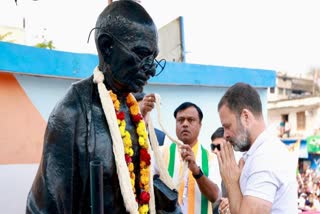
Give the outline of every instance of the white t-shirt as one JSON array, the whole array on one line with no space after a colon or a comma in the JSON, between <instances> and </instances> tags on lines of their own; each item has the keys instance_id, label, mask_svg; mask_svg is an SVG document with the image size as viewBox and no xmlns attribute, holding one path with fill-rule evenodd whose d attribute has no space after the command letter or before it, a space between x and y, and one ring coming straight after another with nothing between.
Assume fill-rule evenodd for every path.
<instances>
[{"instance_id":1,"label":"white t-shirt","mask_svg":"<svg viewBox=\"0 0 320 214\"><path fill-rule=\"evenodd\" d=\"M279 213L283 214L286 213L291 214L298 213L297 202L297 183L295 173L297 160L294 160L292 155L289 152L287 148L277 137L266 131L265 131L258 136L258 137L251 147L248 152L244 153L243 156L245 163L240 179L240 186L243 196L253 196L268 201L272 203L272 208L271 213L275 214Z\"/></svg>"}]
</instances>

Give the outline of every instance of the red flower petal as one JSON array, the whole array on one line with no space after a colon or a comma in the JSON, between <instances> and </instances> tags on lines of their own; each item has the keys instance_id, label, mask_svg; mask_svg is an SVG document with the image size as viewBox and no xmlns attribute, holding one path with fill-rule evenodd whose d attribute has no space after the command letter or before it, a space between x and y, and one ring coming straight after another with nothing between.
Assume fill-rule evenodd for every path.
<instances>
[{"instance_id":1,"label":"red flower petal","mask_svg":"<svg viewBox=\"0 0 320 214\"><path fill-rule=\"evenodd\" d=\"M145 148L141 148L143 149L140 149L140 161L144 161L148 167L150 164L151 157L147 150Z\"/></svg>"},{"instance_id":2,"label":"red flower petal","mask_svg":"<svg viewBox=\"0 0 320 214\"><path fill-rule=\"evenodd\" d=\"M134 123L137 123L143 119L143 117L140 113L136 115L132 115L132 119Z\"/></svg>"},{"instance_id":3,"label":"red flower petal","mask_svg":"<svg viewBox=\"0 0 320 214\"><path fill-rule=\"evenodd\" d=\"M125 118L125 115L123 111L119 112L116 112L116 115L117 119L122 120L126 119Z\"/></svg>"},{"instance_id":4,"label":"red flower petal","mask_svg":"<svg viewBox=\"0 0 320 214\"><path fill-rule=\"evenodd\" d=\"M140 194L140 198L139 196L140 200L140 204L148 204L150 199L150 194L148 192L144 191L143 190Z\"/></svg>"},{"instance_id":5,"label":"red flower petal","mask_svg":"<svg viewBox=\"0 0 320 214\"><path fill-rule=\"evenodd\" d=\"M132 159L129 155L125 154L125 159L126 163L128 163L132 162Z\"/></svg>"}]
</instances>

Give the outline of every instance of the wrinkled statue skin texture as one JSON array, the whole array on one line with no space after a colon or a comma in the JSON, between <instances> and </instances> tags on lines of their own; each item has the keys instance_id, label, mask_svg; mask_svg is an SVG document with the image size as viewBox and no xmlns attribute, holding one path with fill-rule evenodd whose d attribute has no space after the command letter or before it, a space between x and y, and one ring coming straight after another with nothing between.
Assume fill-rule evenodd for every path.
<instances>
[{"instance_id":1,"label":"wrinkled statue skin texture","mask_svg":"<svg viewBox=\"0 0 320 214\"><path fill-rule=\"evenodd\" d=\"M99 97L97 86L93 81L93 76L73 84L66 94L55 107L50 116L45 134L43 152L40 165L27 199L26 213L90 213L90 190L89 161L99 159L103 164L103 179L104 213L126 213L120 189L112 147L112 140ZM155 75L154 59L158 53L158 40L156 27L150 16L139 4L132 1L116 1L107 6L97 19L95 33L95 41L99 59L99 68L104 74L105 78L104 82L107 88L117 94L121 105L120 110L125 112L127 129L132 137L133 148L135 153L133 160L135 169L139 169L139 157L137 137L134 125L130 118L129 112L124 100L128 93L141 91L149 78ZM148 69L145 68L148 60L139 59L151 58L151 66L147 65ZM136 178L140 177L139 170L135 170ZM139 191L139 182L136 182L136 190Z\"/></svg>"}]
</instances>

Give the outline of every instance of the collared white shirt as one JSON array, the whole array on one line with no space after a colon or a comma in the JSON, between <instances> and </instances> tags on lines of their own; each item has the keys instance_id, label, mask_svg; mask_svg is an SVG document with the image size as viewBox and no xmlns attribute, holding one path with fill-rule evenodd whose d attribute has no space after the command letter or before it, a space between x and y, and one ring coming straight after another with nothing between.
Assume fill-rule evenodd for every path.
<instances>
[{"instance_id":1,"label":"collared white shirt","mask_svg":"<svg viewBox=\"0 0 320 214\"><path fill-rule=\"evenodd\" d=\"M276 136L272 136L271 132L265 131L258 136L258 137L252 145L248 152L244 153L243 156L245 163L240 179L240 186L243 196L248 195L263 199L272 203L272 208L271 213L277 213L281 214L285 213L292 214L298 212L297 205L297 184L295 174L298 161L293 159L293 155L290 154L287 148Z\"/></svg>"}]
</instances>

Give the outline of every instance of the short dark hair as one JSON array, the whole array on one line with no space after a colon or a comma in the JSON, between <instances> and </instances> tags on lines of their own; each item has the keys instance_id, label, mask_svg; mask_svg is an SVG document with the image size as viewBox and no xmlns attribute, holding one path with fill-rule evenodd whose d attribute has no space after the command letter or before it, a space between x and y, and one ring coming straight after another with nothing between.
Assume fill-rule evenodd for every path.
<instances>
[{"instance_id":1,"label":"short dark hair","mask_svg":"<svg viewBox=\"0 0 320 214\"><path fill-rule=\"evenodd\" d=\"M228 89L221 99L218 105L218 112L223 105L227 105L227 106L230 110L238 115L240 115L243 109L246 108L250 110L255 116L261 116L262 114L262 106L259 94L258 93L251 85L244 83L236 83Z\"/></svg>"},{"instance_id":2,"label":"short dark hair","mask_svg":"<svg viewBox=\"0 0 320 214\"><path fill-rule=\"evenodd\" d=\"M219 128L215 130L215 131L211 136L211 141L215 140L217 138L223 138L224 136L224 128L223 127L219 127Z\"/></svg>"},{"instance_id":3,"label":"short dark hair","mask_svg":"<svg viewBox=\"0 0 320 214\"><path fill-rule=\"evenodd\" d=\"M190 107L193 107L197 109L195 110L197 110L200 121L201 122L203 118L203 114L201 110L196 104L189 102L185 102L183 103L176 108L174 112L174 117L176 118L177 113Z\"/></svg>"}]
</instances>

